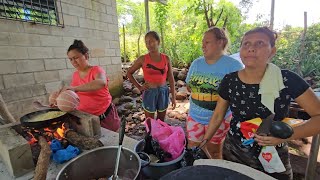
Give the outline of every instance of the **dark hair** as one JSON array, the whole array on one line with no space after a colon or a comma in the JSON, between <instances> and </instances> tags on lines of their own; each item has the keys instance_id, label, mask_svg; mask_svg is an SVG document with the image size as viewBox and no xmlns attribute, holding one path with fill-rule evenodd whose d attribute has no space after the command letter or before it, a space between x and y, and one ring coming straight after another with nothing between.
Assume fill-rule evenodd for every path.
<instances>
[{"instance_id":1,"label":"dark hair","mask_svg":"<svg viewBox=\"0 0 320 180\"><path fill-rule=\"evenodd\" d=\"M268 36L271 47L274 47L275 46L275 42L278 36L276 32L272 30L271 30L267 27L257 27L245 33L243 37L245 37L247 35L255 33L262 33ZM241 43L242 45L242 40Z\"/></svg>"},{"instance_id":2,"label":"dark hair","mask_svg":"<svg viewBox=\"0 0 320 180\"><path fill-rule=\"evenodd\" d=\"M75 49L79 52L83 54L83 55L87 54L89 50L84 44L81 40L79 40L75 39L72 45L71 44L67 51L68 52Z\"/></svg>"},{"instance_id":3,"label":"dark hair","mask_svg":"<svg viewBox=\"0 0 320 180\"><path fill-rule=\"evenodd\" d=\"M205 33L213 33L215 36L217 40L222 40L224 41L223 50L226 50L229 42L229 38L227 34L225 29L223 27L222 29L217 27L212 27L208 29Z\"/></svg>"},{"instance_id":4,"label":"dark hair","mask_svg":"<svg viewBox=\"0 0 320 180\"><path fill-rule=\"evenodd\" d=\"M160 37L157 32L153 31L150 31L146 33L145 38L150 35L156 39L156 40L160 42Z\"/></svg>"}]
</instances>

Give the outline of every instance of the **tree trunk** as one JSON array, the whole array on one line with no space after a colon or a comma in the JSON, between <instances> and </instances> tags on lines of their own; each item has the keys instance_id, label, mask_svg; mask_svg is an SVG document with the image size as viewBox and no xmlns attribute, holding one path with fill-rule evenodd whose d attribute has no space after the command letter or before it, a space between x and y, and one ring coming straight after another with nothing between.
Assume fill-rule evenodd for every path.
<instances>
[{"instance_id":1,"label":"tree trunk","mask_svg":"<svg viewBox=\"0 0 320 180\"><path fill-rule=\"evenodd\" d=\"M160 29L161 37L161 42L162 50L165 54L165 48L164 35L163 28Z\"/></svg>"},{"instance_id":2,"label":"tree trunk","mask_svg":"<svg viewBox=\"0 0 320 180\"><path fill-rule=\"evenodd\" d=\"M51 150L49 145L44 137L40 136L39 135L39 140L38 142L41 148L39 157L37 162L35 171L34 180L46 180L47 173L49 165L51 153Z\"/></svg>"},{"instance_id":3,"label":"tree trunk","mask_svg":"<svg viewBox=\"0 0 320 180\"><path fill-rule=\"evenodd\" d=\"M305 52L304 54L305 46L305 38L307 30L307 12L304 12L304 30L301 36L301 43L299 56L299 60L297 64L297 73L301 76L303 77L303 74L301 68L302 61L306 60L305 59Z\"/></svg>"},{"instance_id":4,"label":"tree trunk","mask_svg":"<svg viewBox=\"0 0 320 180\"><path fill-rule=\"evenodd\" d=\"M125 38L125 27L123 24L123 39L124 53L124 61L126 64L127 60L126 48L126 44L125 41L126 43Z\"/></svg>"},{"instance_id":5,"label":"tree trunk","mask_svg":"<svg viewBox=\"0 0 320 180\"><path fill-rule=\"evenodd\" d=\"M142 33L142 24L141 22L140 27L138 39L138 56L139 58L141 53L140 48L140 41Z\"/></svg>"},{"instance_id":6,"label":"tree trunk","mask_svg":"<svg viewBox=\"0 0 320 180\"><path fill-rule=\"evenodd\" d=\"M104 146L102 142L99 140L95 138L89 137L84 136L72 130L70 130L65 133L65 138L68 142L77 147L81 149L82 150L88 150L93 149L95 148Z\"/></svg>"},{"instance_id":7,"label":"tree trunk","mask_svg":"<svg viewBox=\"0 0 320 180\"><path fill-rule=\"evenodd\" d=\"M270 29L273 30L274 26L273 28L274 24L274 14L275 0L271 0L271 11L270 15L271 13L270 20Z\"/></svg>"}]
</instances>

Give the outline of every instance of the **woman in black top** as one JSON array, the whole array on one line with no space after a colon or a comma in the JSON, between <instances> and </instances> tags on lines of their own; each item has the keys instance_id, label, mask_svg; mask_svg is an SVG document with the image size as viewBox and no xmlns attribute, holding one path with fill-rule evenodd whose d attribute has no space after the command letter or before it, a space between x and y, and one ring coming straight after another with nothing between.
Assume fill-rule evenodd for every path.
<instances>
[{"instance_id":1,"label":"woman in black top","mask_svg":"<svg viewBox=\"0 0 320 180\"><path fill-rule=\"evenodd\" d=\"M284 88L279 91L279 97L274 100L274 105L275 121L279 121L288 116L290 102L293 98L312 118L303 124L293 128L295 133L288 139L281 139L270 136L264 136L254 135L255 142L250 147L241 145L246 140L240 130L240 123L246 121L256 118L264 119L272 113L261 101L261 96L259 93L259 85L264 75L269 62L276 52L275 41L277 37L276 33L265 27L259 27L247 32L242 39L240 51L240 56L245 66L243 70L226 75L220 84L219 93L220 97L214 113L210 121L208 130L204 136L204 140L210 139L217 130L229 106L233 115L230 125L230 130L225 140L223 151L224 159L244 164L264 172L264 169L258 158L262 146L275 146L277 152L286 170L280 173L267 173L278 179L292 179L292 171L289 158L288 147L286 142L290 140L314 135L320 133L320 101L306 82L295 73L288 70L281 70L283 80Z\"/></svg>"}]
</instances>

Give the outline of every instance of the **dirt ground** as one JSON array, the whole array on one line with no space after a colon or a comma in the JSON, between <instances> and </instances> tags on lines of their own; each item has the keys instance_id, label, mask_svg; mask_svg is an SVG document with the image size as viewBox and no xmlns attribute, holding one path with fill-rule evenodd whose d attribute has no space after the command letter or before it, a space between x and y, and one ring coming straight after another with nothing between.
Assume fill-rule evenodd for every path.
<instances>
[{"instance_id":1,"label":"dirt ground","mask_svg":"<svg viewBox=\"0 0 320 180\"><path fill-rule=\"evenodd\" d=\"M309 156L312 139L312 137L308 137L310 138L300 139L302 140L296 140L289 142L289 146L290 150L289 150L291 158L291 162L294 175L294 180L304 180L308 160L308 156ZM186 100L184 101L178 101L177 103L177 107L175 110L169 109L167 113L168 115L171 111L180 112L185 112L188 107L188 101ZM180 126L184 128L185 130L185 120L180 120L175 118L171 118L167 117L166 122L171 125ZM318 154L316 173L315 172L316 175L314 179L320 179L320 154ZM139 139L138 140L143 138L143 136L139 136L135 135L131 137L137 139Z\"/></svg>"}]
</instances>

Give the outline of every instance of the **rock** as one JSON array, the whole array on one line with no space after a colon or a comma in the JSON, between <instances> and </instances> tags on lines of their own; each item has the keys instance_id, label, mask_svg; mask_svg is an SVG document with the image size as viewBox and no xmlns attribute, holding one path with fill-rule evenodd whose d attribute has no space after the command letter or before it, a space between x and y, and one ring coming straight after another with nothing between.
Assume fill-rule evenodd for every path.
<instances>
[{"instance_id":1,"label":"rock","mask_svg":"<svg viewBox=\"0 0 320 180\"><path fill-rule=\"evenodd\" d=\"M125 109L130 110L134 108L134 103L130 102L126 103L125 102L124 107Z\"/></svg>"},{"instance_id":2,"label":"rock","mask_svg":"<svg viewBox=\"0 0 320 180\"><path fill-rule=\"evenodd\" d=\"M172 111L167 114L169 118L175 118L179 113L175 111Z\"/></svg>"},{"instance_id":3,"label":"rock","mask_svg":"<svg viewBox=\"0 0 320 180\"><path fill-rule=\"evenodd\" d=\"M188 95L186 92L180 92L180 91L176 93L176 100L183 100L187 99Z\"/></svg>"},{"instance_id":4,"label":"rock","mask_svg":"<svg viewBox=\"0 0 320 180\"><path fill-rule=\"evenodd\" d=\"M187 74L186 74L181 71L180 71L177 77L177 79L185 81L185 80L187 76Z\"/></svg>"},{"instance_id":5,"label":"rock","mask_svg":"<svg viewBox=\"0 0 320 180\"><path fill-rule=\"evenodd\" d=\"M120 98L114 98L112 101L113 104L115 105L119 105L120 101Z\"/></svg>"},{"instance_id":6,"label":"rock","mask_svg":"<svg viewBox=\"0 0 320 180\"><path fill-rule=\"evenodd\" d=\"M132 97L128 96L123 96L120 98L120 102L133 102L134 100Z\"/></svg>"},{"instance_id":7,"label":"rock","mask_svg":"<svg viewBox=\"0 0 320 180\"><path fill-rule=\"evenodd\" d=\"M176 80L177 78L177 77L179 73L179 69L177 68L172 68L173 75Z\"/></svg>"},{"instance_id":8,"label":"rock","mask_svg":"<svg viewBox=\"0 0 320 180\"><path fill-rule=\"evenodd\" d=\"M186 83L184 81L180 80L179 79L176 83L176 84L178 87L182 87L186 85Z\"/></svg>"},{"instance_id":9,"label":"rock","mask_svg":"<svg viewBox=\"0 0 320 180\"><path fill-rule=\"evenodd\" d=\"M142 103L142 98L140 97L139 96L136 100L137 103Z\"/></svg>"},{"instance_id":10,"label":"rock","mask_svg":"<svg viewBox=\"0 0 320 180\"><path fill-rule=\"evenodd\" d=\"M136 87L132 90L133 94L137 94L140 95L141 94L140 90Z\"/></svg>"},{"instance_id":11,"label":"rock","mask_svg":"<svg viewBox=\"0 0 320 180\"><path fill-rule=\"evenodd\" d=\"M125 92L130 92L132 89L132 83L126 80L126 81L123 82L123 88Z\"/></svg>"}]
</instances>

